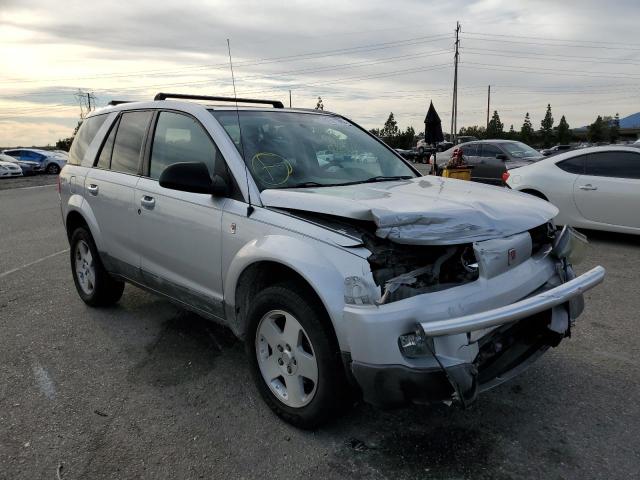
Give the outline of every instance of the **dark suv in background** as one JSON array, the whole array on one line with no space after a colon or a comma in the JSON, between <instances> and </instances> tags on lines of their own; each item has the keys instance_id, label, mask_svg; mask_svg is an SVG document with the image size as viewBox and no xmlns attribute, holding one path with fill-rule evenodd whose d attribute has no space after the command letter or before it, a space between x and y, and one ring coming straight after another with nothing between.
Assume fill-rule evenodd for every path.
<instances>
[{"instance_id":1,"label":"dark suv in background","mask_svg":"<svg viewBox=\"0 0 640 480\"><path fill-rule=\"evenodd\" d=\"M469 142L453 147L448 150L437 155L436 161L439 174L451 157L456 147L462 149L466 162L473 167L471 180L496 185L504 185L509 176L509 171L515 168L531 164L544 158L542 154L522 142L506 140L483 140Z\"/></svg>"}]
</instances>

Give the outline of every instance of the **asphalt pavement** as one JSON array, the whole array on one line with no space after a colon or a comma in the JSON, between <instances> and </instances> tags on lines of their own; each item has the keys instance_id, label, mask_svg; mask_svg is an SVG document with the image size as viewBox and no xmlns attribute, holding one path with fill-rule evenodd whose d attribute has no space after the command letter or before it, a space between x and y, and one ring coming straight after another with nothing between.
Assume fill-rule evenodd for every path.
<instances>
[{"instance_id":1,"label":"asphalt pavement","mask_svg":"<svg viewBox=\"0 0 640 480\"><path fill-rule=\"evenodd\" d=\"M638 334L640 244L638 237L592 232L588 259L578 268L581 272L599 263L608 269L606 282L586 295L586 309L572 335L516 379L480 396L476 405L465 411L440 405L384 411L358 404L347 415L314 432L300 431L280 421L262 402L250 376L243 346L226 330L136 288L127 285L122 301L111 309L90 309L77 296L70 273L68 246L62 225L55 186L0 189L0 479L269 478L464 479L637 479L640 468L640 352Z\"/></svg>"}]
</instances>

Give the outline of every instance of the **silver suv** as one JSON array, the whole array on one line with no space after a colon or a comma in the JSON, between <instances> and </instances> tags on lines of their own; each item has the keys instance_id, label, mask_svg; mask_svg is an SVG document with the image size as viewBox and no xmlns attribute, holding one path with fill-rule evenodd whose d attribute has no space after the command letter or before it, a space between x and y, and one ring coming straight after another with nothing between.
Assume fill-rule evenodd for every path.
<instances>
[{"instance_id":1,"label":"silver suv","mask_svg":"<svg viewBox=\"0 0 640 480\"><path fill-rule=\"evenodd\" d=\"M333 417L356 396L381 407L413 402L444 401L466 406L481 392L512 377L567 335L583 308L582 293L602 281L605 271L599 266L577 278L570 264L573 245L581 245L580 235L568 228L558 233L551 222L558 210L546 201L504 189L438 177L423 177L391 149L348 119L328 112L284 109L279 101L237 100L242 105L265 103L270 107L234 106L233 99L160 94L151 102L115 104L87 118L78 132L60 179L62 214L71 247L71 268L77 291L84 302L95 307L117 303L127 282L156 293L202 316L224 324L246 343L249 360L263 399L279 416L298 426L310 429ZM209 100L213 107L184 99Z\"/></svg>"}]
</instances>

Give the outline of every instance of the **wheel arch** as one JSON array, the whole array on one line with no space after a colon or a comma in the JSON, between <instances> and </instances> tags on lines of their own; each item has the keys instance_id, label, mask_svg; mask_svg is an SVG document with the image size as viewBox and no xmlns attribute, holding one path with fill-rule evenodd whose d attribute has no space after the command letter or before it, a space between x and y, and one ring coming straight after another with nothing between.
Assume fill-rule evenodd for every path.
<instances>
[{"instance_id":1,"label":"wheel arch","mask_svg":"<svg viewBox=\"0 0 640 480\"><path fill-rule=\"evenodd\" d=\"M228 268L224 283L224 292L226 315L230 326L239 337L244 338L248 324L246 315L248 304L253 295L265 287L289 280L293 281L308 292L323 307L332 326L338 344L342 347L344 336L340 334L342 313L344 306L344 282L345 274L319 249L313 247L311 243L287 236L270 236L257 241L248 242L236 255ZM328 247L336 251L336 247Z\"/></svg>"},{"instance_id":2,"label":"wheel arch","mask_svg":"<svg viewBox=\"0 0 640 480\"><path fill-rule=\"evenodd\" d=\"M94 241L99 252L103 250L102 240L99 227L91 209L87 203L78 195L73 195L69 200L68 209L65 218L65 224L68 240L70 241L75 229L81 226L85 226L89 231Z\"/></svg>"},{"instance_id":3,"label":"wheel arch","mask_svg":"<svg viewBox=\"0 0 640 480\"><path fill-rule=\"evenodd\" d=\"M549 201L548 197L542 192L538 189L534 188L530 188L526 187L528 188L523 188L519 190L520 192L529 194L530 195L540 198L546 201Z\"/></svg>"}]
</instances>

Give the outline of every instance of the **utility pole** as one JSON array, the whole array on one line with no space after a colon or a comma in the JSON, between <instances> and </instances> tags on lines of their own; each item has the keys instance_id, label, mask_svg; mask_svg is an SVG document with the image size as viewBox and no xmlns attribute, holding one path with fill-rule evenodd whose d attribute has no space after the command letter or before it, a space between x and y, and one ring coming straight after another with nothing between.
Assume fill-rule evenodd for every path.
<instances>
[{"instance_id":1,"label":"utility pole","mask_svg":"<svg viewBox=\"0 0 640 480\"><path fill-rule=\"evenodd\" d=\"M291 109L292 105L292 101L291 90L289 90L289 106Z\"/></svg>"},{"instance_id":2,"label":"utility pole","mask_svg":"<svg viewBox=\"0 0 640 480\"><path fill-rule=\"evenodd\" d=\"M459 46L460 42L459 38L459 34L461 27L460 23L456 21L455 40L454 70L454 74L453 95L452 102L451 135L451 141L455 143L457 128L457 89L458 73L459 51Z\"/></svg>"},{"instance_id":3,"label":"utility pole","mask_svg":"<svg viewBox=\"0 0 640 480\"><path fill-rule=\"evenodd\" d=\"M486 127L488 131L489 126L490 112L490 85L488 85L488 91L487 110L487 118L486 123L487 123Z\"/></svg>"},{"instance_id":4,"label":"utility pole","mask_svg":"<svg viewBox=\"0 0 640 480\"><path fill-rule=\"evenodd\" d=\"M91 95L88 91L87 93L88 110L88 112L91 112Z\"/></svg>"}]
</instances>

